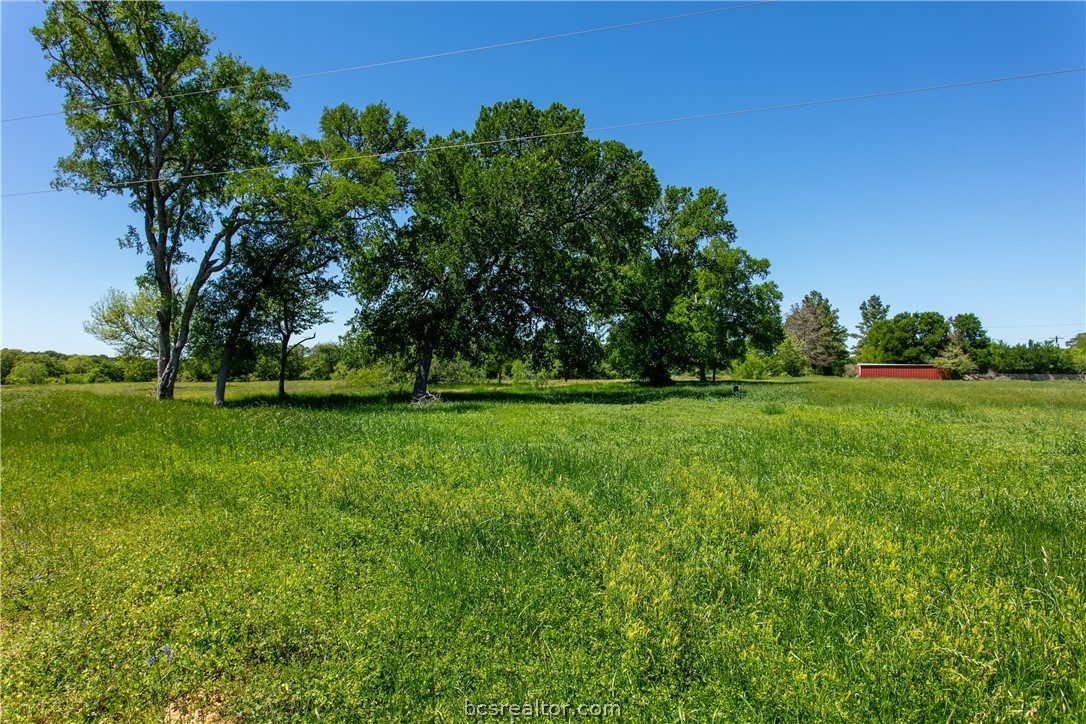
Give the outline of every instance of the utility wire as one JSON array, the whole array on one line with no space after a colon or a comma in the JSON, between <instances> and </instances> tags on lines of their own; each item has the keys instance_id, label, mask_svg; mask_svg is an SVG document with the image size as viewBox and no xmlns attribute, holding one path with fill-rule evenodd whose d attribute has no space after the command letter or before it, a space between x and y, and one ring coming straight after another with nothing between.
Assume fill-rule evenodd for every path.
<instances>
[{"instance_id":1,"label":"utility wire","mask_svg":"<svg viewBox=\"0 0 1086 724\"><path fill-rule=\"evenodd\" d=\"M1075 323L1057 324L1035 324L1013 325L994 325L987 327L991 329L1008 328L1024 328L1047 327L1079 327L1086 326L1086 323L1080 322Z\"/></svg>"},{"instance_id":2,"label":"utility wire","mask_svg":"<svg viewBox=\"0 0 1086 724\"><path fill-rule=\"evenodd\" d=\"M777 3L781 0L762 0L751 3L625 23L602 27L468 48L400 59L295 75L286 77L291 81L377 68L448 57L586 35L708 15ZM233 90L250 84L236 84L209 89L204 89L160 96L137 99L79 110L82 112L93 112L140 103L148 103L153 101L214 93L225 90ZM2 119L0 123L4 123L64 115L64 110ZM255 83L250 85L270 84L277 81L270 80L263 83Z\"/></svg>"},{"instance_id":3,"label":"utility wire","mask_svg":"<svg viewBox=\"0 0 1086 724\"><path fill-rule=\"evenodd\" d=\"M618 124L566 131L521 136L503 139L467 142L375 153L370 153L334 158L322 158L309 161L291 162L227 171L198 173L139 180L103 186L99 189L91 188L58 189L2 194L0 198L61 192L67 190L94 192L156 182L167 182L256 171L292 168L376 158L393 158L401 155L426 153L459 148L467 148L574 135L678 123L832 104L968 87L1082 72L1086 71L1086 67L1074 68L931 86L763 107L665 119Z\"/></svg>"}]
</instances>

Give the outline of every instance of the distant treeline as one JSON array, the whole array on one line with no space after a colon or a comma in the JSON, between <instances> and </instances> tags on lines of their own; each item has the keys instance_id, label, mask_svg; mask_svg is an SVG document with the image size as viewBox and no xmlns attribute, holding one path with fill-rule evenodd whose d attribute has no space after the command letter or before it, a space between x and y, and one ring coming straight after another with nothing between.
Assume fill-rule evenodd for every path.
<instances>
[{"instance_id":1,"label":"distant treeline","mask_svg":"<svg viewBox=\"0 0 1086 724\"><path fill-rule=\"evenodd\" d=\"M860 306L862 320L854 337L858 340L853 352L855 361L873 363L933 363L957 376L987 372L1041 374L1081 374L1086 372L1086 332L1073 336L1062 348L1056 339L1015 345L991 341L979 318L973 314L961 314L947 318L937 312L904 312L890 317L889 307L875 294Z\"/></svg>"},{"instance_id":2,"label":"distant treeline","mask_svg":"<svg viewBox=\"0 0 1086 724\"><path fill-rule=\"evenodd\" d=\"M104 355L70 355L54 351L34 352L5 347L0 352L0 370L3 384L79 384L113 382L154 383L157 378L156 360L143 357L112 357ZM378 359L369 354L359 352L355 344L322 343L309 347L298 347L290 352L286 368L286 380L342 380L369 386L409 383L414 373L411 360L391 358ZM557 365L518 359L505 362L493 361L489 364L477 364L458 358L451 360L435 360L430 378L437 383L482 383L489 379L530 383L553 379L560 371ZM230 381L275 381L279 374L279 345L263 344L246 348L238 355ZM219 363L217 358L207 355L184 358L179 379L190 382L209 382L215 379ZM586 376L597 378L618 377L617 373L603 363Z\"/></svg>"},{"instance_id":3,"label":"distant treeline","mask_svg":"<svg viewBox=\"0 0 1086 724\"><path fill-rule=\"evenodd\" d=\"M108 382L155 382L157 373L155 360L139 357L111 357L103 355L68 355L54 351L34 352L5 348L0 351L0 370L3 384L78 384ZM431 381L448 384L502 381L539 384L555 378L616 378L625 376L614 364L616 351L602 343L588 364L578 369L566 369L555 349L544 345L524 349L523 359L499 360L434 359ZM366 386L410 385L414 361L406 357L378 357L350 337L339 343L323 343L291 350L286 367L287 380L343 380ZM968 351L964 373L1051 374L1086 374L1086 332L1073 337L1062 347L1053 340L1012 345L1001 341L989 342ZM735 361L728 370L736 378L756 379L785 375L797 376L813 373L807 358L798 353L790 335L769 355L750 348L744 358ZM857 347L849 362L876 361L911 363L937 363L953 370L955 339L950 330L929 349L918 351L916 346L893 349L870 344ZM231 381L277 380L279 374L280 350L277 344L261 344L245 348L235 359ZM180 377L182 381L214 381L220 362L212 354L183 359ZM691 377L699 374L698 367L679 371Z\"/></svg>"}]
</instances>

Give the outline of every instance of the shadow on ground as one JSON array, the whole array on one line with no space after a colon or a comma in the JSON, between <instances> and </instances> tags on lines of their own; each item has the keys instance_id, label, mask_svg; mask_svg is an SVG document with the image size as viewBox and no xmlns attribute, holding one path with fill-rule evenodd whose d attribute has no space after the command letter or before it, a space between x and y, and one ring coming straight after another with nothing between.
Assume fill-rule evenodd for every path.
<instances>
[{"instance_id":1,"label":"shadow on ground","mask_svg":"<svg viewBox=\"0 0 1086 724\"><path fill-rule=\"evenodd\" d=\"M743 396L762 387L795 383L746 381L739 383L739 393L733 392L733 382L704 383L683 381L664 387L653 387L639 383L623 382L558 384L542 388L527 386L482 386L443 388L439 386L432 389L441 399L425 408L465 411L484 405L503 404L530 404L553 405L574 404L635 405L673 399L724 399ZM281 400L275 395L257 395L227 401L226 407L239 408L274 406L289 408L331 410L348 410L403 407L412 404L411 394L407 392L379 391L360 391L356 393L300 393Z\"/></svg>"}]
</instances>

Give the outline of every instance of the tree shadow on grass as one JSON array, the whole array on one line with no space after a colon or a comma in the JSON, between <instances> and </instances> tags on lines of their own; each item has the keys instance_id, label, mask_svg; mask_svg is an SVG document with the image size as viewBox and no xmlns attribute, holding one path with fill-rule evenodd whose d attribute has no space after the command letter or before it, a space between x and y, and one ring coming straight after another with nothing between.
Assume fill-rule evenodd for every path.
<instances>
[{"instance_id":1,"label":"tree shadow on grass","mask_svg":"<svg viewBox=\"0 0 1086 724\"><path fill-rule=\"evenodd\" d=\"M733 392L733 381L710 383L680 381L666 387L654 387L634 382L618 382L557 384L541 388L528 385L481 385L454 387L446 389L437 386L432 390L440 396L440 400L417 409L425 410L466 411L496 404L523 404L560 405L583 404L629 406L668 400L715 400L738 399L765 387L801 383L791 380L786 382L776 381L740 381L738 393ZM273 394L248 396L237 400L228 400L226 406L232 408L272 407L334 411L391 410L412 406L411 394L405 391L361 390L357 392L336 392L332 393L304 392L292 395L282 400Z\"/></svg>"},{"instance_id":2,"label":"tree shadow on grass","mask_svg":"<svg viewBox=\"0 0 1086 724\"><path fill-rule=\"evenodd\" d=\"M305 392L290 394L285 398L280 398L275 394L263 394L249 395L236 399L227 399L224 408L253 408L270 407L335 411L342 411L372 409L391 409L407 405L411 402L410 392L402 392L378 390L360 390L356 392Z\"/></svg>"}]
</instances>

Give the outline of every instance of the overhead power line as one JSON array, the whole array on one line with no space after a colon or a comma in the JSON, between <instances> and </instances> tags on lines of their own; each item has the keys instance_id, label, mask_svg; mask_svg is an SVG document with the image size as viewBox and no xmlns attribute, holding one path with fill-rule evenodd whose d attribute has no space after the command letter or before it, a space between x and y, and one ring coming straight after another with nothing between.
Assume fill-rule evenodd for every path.
<instances>
[{"instance_id":1,"label":"overhead power line","mask_svg":"<svg viewBox=\"0 0 1086 724\"><path fill-rule=\"evenodd\" d=\"M531 38L418 56L295 75L286 77L291 81L410 63L555 40L672 21L777 3L781 0L759 0L761 1L676 15ZM135 104L189 96L209 94L243 87L248 84L237 84L208 89L204 89L160 96L155 96L93 107L80 112L93 112ZM2 119L0 123L5 123L63 115L64 111L49 112ZM267 81L267 85L275 81Z\"/></svg>"},{"instance_id":2,"label":"overhead power line","mask_svg":"<svg viewBox=\"0 0 1086 724\"><path fill-rule=\"evenodd\" d=\"M95 188L58 189L2 194L0 198L61 192L67 190L98 192L104 189L116 189L159 181L176 181L257 171L296 168L327 163L331 164L373 158L388 158L409 154L419 154L459 148L467 148L574 135L712 119L873 99L999 83L1020 80L1084 72L1086 67L1074 68L963 82L810 101L665 119L625 123L574 130L521 136L502 139L467 142L375 153L360 154L335 158L320 158L309 161L291 162L226 171L177 175L153 179L143 179Z\"/></svg>"},{"instance_id":3,"label":"overhead power line","mask_svg":"<svg viewBox=\"0 0 1086 724\"><path fill-rule=\"evenodd\" d=\"M1007 325L994 325L987 327L992 329L1024 328L1051 327L1082 327L1086 326L1086 323L1082 322L1075 322L1077 323L1053 324L1055 323L1041 324Z\"/></svg>"}]
</instances>

